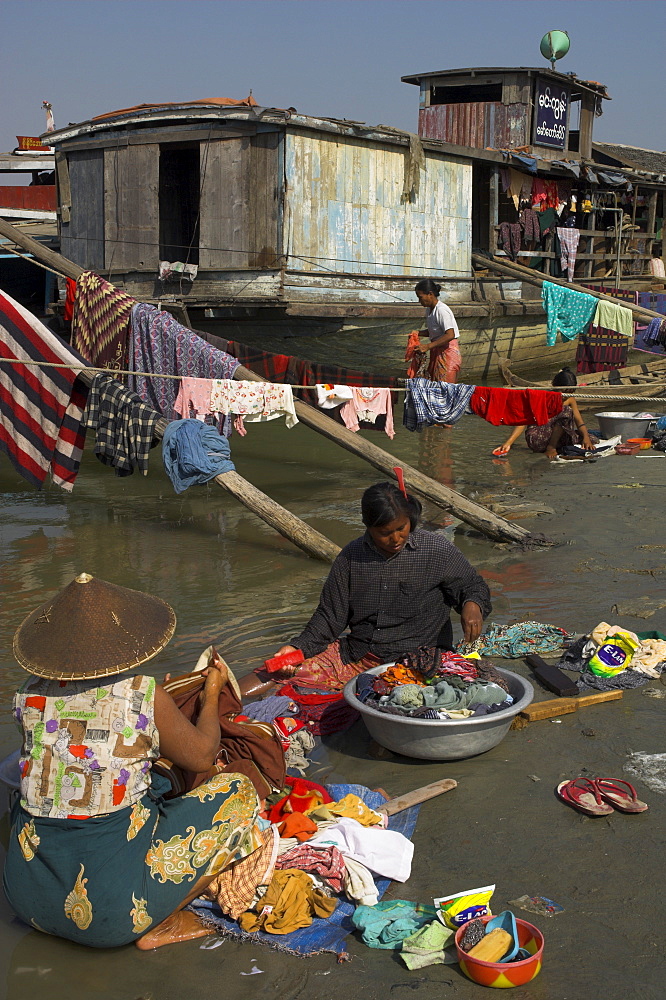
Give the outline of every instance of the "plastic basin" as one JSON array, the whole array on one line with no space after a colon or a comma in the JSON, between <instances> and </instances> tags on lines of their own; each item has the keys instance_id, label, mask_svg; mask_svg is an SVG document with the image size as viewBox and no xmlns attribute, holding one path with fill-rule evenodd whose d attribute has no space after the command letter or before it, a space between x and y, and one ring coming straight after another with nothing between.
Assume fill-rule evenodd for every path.
<instances>
[{"instance_id":1,"label":"plastic basin","mask_svg":"<svg viewBox=\"0 0 666 1000\"><path fill-rule=\"evenodd\" d=\"M402 717L381 712L359 701L356 696L356 677L345 685L344 696L349 705L360 713L371 737L378 743L388 749L408 757L435 760L453 760L471 757L485 752L500 743L508 731L515 716L532 702L535 692L529 681L518 674L501 668L496 668L499 674L506 679L514 702L509 708L489 715L461 720L433 720ZM366 672L373 675L383 672L390 664L382 664Z\"/></svg>"},{"instance_id":2,"label":"plastic basin","mask_svg":"<svg viewBox=\"0 0 666 1000\"><path fill-rule=\"evenodd\" d=\"M460 948L460 941L465 929L465 924L457 930L455 937L455 945L460 968L469 979L481 985L496 988L508 988L524 985L536 977L541 969L544 944L544 937L537 927L526 921L516 917L519 945L530 953L530 957L517 962L491 963L472 958ZM494 918L490 915L481 918L484 924Z\"/></svg>"},{"instance_id":3,"label":"plastic basin","mask_svg":"<svg viewBox=\"0 0 666 1000\"><path fill-rule=\"evenodd\" d=\"M629 438L644 438L652 418L638 417L631 412L615 411L605 411L595 414L604 440L620 434L624 442Z\"/></svg>"}]
</instances>

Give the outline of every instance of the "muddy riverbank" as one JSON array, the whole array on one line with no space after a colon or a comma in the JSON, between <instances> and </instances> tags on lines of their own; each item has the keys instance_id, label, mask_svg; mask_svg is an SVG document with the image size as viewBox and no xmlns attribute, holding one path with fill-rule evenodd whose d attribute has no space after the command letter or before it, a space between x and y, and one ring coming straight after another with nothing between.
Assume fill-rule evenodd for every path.
<instances>
[{"instance_id":1,"label":"muddy riverbank","mask_svg":"<svg viewBox=\"0 0 666 1000\"><path fill-rule=\"evenodd\" d=\"M397 794L447 775L459 781L457 790L422 806L416 830L413 874L406 886L392 885L389 896L426 902L446 892L496 881L495 910L522 893L550 896L565 907L555 918L533 917L547 939L542 974L528 987L513 992L515 998L578 1000L582 995L619 1000L631 992L647 1000L663 996L663 957L658 929L666 907L660 892L666 798L638 783L639 793L652 807L645 815L587 819L557 802L552 791L559 780L585 773L621 777L628 751L662 752L666 700L647 698L639 689L614 702L509 734L500 746L481 757L449 765L409 761L371 745L362 724L320 746L308 776L316 780L353 780ZM13 631L31 609L81 571L163 596L177 609L178 627L173 643L149 666L156 675L189 668L205 645L214 640L239 675L251 669L295 633L313 609L327 567L306 558L212 485L176 497L155 452L148 478L117 479L88 453L72 498L50 489L37 493L0 461L0 756L19 745L8 709L22 674L10 655ZM666 543L660 530L661 491L666 483L666 459L655 454L610 458L587 465L552 466L517 444L506 462L493 461L490 450L503 439L501 431L470 417L450 431L435 428L419 436L400 431L388 447L395 455L469 495L501 497L505 503L536 502L555 511L524 522L557 542L552 548L525 552L489 541L427 506L427 526L446 530L490 583L497 622L531 618L584 632L602 620L615 621L614 605L665 594ZM201 950L199 940L145 955L132 947L97 953L40 934L15 921L3 900L0 954L8 999L27 1000L32 996L170 1000L190 995L299 998L448 996L471 998L481 991L454 967L436 966L410 974L391 953L373 951L348 938L351 961L338 966L331 954L303 960L260 947L226 942L214 951ZM378 478L371 468L300 425L290 432L274 423L251 428L246 438L232 441L239 472L341 545L359 533L358 503L362 490ZM666 614L659 610L651 619L619 618L628 628L666 629ZM514 662L503 664L527 674L527 666ZM254 963L262 972L249 978Z\"/></svg>"}]
</instances>

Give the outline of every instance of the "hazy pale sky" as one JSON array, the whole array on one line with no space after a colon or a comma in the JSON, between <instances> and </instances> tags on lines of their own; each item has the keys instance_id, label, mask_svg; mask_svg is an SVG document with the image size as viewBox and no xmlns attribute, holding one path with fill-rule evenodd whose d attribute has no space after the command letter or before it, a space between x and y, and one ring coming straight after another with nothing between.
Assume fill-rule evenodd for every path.
<instances>
[{"instance_id":1,"label":"hazy pale sky","mask_svg":"<svg viewBox=\"0 0 666 1000\"><path fill-rule=\"evenodd\" d=\"M419 90L400 81L400 76L424 71L477 66L547 66L538 49L544 32L559 27L570 32L571 51L558 68L606 84L612 97L595 127L595 139L623 142L660 150L666 149L666 109L663 84L666 4L660 0L411 0L0 0L0 151L14 148L16 134L39 134L46 125L40 102L52 101L57 128L118 108L153 101L178 101L217 96L245 98L251 89L260 106L295 107L301 113L354 119L416 130Z\"/></svg>"}]
</instances>

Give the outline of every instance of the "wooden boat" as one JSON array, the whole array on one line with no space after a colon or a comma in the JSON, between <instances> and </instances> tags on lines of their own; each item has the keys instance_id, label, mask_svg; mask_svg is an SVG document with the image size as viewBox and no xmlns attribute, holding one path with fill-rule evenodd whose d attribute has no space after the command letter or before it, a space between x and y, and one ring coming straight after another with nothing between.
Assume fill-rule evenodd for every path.
<instances>
[{"instance_id":1,"label":"wooden boat","mask_svg":"<svg viewBox=\"0 0 666 1000\"><path fill-rule=\"evenodd\" d=\"M609 371L585 374L581 376L582 381L576 386L562 388L569 395L584 395L589 393L612 396L644 396L651 397L666 396L666 357L655 361L633 365L620 369ZM512 371L508 362L500 361L498 368L506 385L537 388L550 388L552 383L545 381L531 381L518 376Z\"/></svg>"}]
</instances>

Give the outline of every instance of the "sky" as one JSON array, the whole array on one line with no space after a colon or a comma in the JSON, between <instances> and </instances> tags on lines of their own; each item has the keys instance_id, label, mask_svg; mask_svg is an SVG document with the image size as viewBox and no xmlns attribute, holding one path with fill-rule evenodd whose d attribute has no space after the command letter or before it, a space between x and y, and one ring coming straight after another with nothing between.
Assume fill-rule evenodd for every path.
<instances>
[{"instance_id":1,"label":"sky","mask_svg":"<svg viewBox=\"0 0 666 1000\"><path fill-rule=\"evenodd\" d=\"M569 31L572 50L559 64L560 70L605 83L613 100L604 104L604 116L596 120L594 138L666 150L666 103L662 100L666 6L663 0L335 0L0 0L0 151L13 149L16 134L38 135L46 125L40 102L47 98L53 105L56 127L88 119L97 114L150 101L174 102L216 96L243 98L251 91L260 106L295 107L300 113L358 120L416 131L419 99L418 88L401 82L400 76L435 70L479 66L548 66L538 51L542 34L557 27Z\"/></svg>"}]
</instances>

